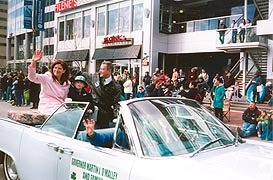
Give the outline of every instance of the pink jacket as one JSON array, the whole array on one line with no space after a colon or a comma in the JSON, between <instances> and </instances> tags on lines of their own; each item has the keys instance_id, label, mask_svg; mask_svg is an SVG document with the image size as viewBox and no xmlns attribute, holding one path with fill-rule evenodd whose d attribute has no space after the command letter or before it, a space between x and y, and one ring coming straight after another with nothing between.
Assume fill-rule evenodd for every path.
<instances>
[{"instance_id":1,"label":"pink jacket","mask_svg":"<svg viewBox=\"0 0 273 180\"><path fill-rule=\"evenodd\" d=\"M48 72L44 74L36 74L36 69L29 66L28 69L28 79L33 82L39 84L41 84L41 89L39 97L40 99L38 107L38 111L42 113L43 114L51 115L56 109L58 107L62 104L67 96L69 89L69 84L65 83L64 84L64 85L59 84L58 82L53 80L52 75L50 72Z\"/></svg>"}]
</instances>

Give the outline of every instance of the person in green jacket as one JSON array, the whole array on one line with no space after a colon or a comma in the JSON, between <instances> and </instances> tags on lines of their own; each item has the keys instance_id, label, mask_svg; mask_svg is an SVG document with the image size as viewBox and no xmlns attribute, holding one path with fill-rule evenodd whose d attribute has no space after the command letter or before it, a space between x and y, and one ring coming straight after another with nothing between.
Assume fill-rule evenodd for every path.
<instances>
[{"instance_id":1,"label":"person in green jacket","mask_svg":"<svg viewBox=\"0 0 273 180\"><path fill-rule=\"evenodd\" d=\"M223 109L224 105L225 89L223 83L223 82L222 78L218 77L215 79L213 91L214 95L213 100L213 104L215 115L218 118L222 121L223 121Z\"/></svg>"}]
</instances>

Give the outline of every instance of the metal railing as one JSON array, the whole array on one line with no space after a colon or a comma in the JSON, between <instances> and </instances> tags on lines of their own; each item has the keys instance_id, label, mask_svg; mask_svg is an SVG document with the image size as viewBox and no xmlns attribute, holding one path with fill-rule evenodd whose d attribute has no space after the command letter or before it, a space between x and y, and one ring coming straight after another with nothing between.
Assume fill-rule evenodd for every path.
<instances>
[{"instance_id":1,"label":"metal railing","mask_svg":"<svg viewBox=\"0 0 273 180\"><path fill-rule=\"evenodd\" d=\"M262 43L267 44L267 40L266 38L262 36L258 36L256 33L256 26L249 26L247 27L242 28L238 27L234 28L218 29L216 31L216 36L217 40L216 41L218 45L222 44L226 45L225 44L244 43L258 42Z\"/></svg>"}]
</instances>

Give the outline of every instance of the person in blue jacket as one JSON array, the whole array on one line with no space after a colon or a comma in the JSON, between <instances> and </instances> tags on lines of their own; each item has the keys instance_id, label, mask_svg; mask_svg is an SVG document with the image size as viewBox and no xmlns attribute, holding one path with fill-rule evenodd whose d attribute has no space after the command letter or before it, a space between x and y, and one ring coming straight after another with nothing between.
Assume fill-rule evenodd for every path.
<instances>
[{"instance_id":1,"label":"person in blue jacket","mask_svg":"<svg viewBox=\"0 0 273 180\"><path fill-rule=\"evenodd\" d=\"M213 104L215 115L218 118L222 121L223 121L223 109L224 105L225 89L223 83L223 82L222 78L218 77L215 79L213 91L214 95L213 100Z\"/></svg>"},{"instance_id":2,"label":"person in blue jacket","mask_svg":"<svg viewBox=\"0 0 273 180\"><path fill-rule=\"evenodd\" d=\"M114 132L115 128L108 128L100 130L95 130L95 120L87 118L84 121L85 131L80 131L77 136L77 139L82 141L89 142L93 145L96 146L105 147L109 148L113 147L114 139ZM117 137L115 141L115 143L119 145L119 147L126 148L124 149L129 149L128 139L126 134L124 128L119 127L118 130Z\"/></svg>"}]
</instances>

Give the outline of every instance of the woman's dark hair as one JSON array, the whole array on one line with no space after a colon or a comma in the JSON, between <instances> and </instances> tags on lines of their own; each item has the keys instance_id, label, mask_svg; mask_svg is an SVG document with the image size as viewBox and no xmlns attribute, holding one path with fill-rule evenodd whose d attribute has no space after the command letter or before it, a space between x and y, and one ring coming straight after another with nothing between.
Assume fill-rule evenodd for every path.
<instances>
[{"instance_id":1,"label":"woman's dark hair","mask_svg":"<svg viewBox=\"0 0 273 180\"><path fill-rule=\"evenodd\" d=\"M52 75L54 81L57 81L57 77L53 74L53 70L55 66L55 65L60 64L63 68L64 72L61 77L60 81L62 81L59 83L63 85L64 82L68 83L69 75L70 74L68 66L66 62L62 60L58 60L60 59L56 60L55 60L51 66L51 67L50 71Z\"/></svg>"}]
</instances>

